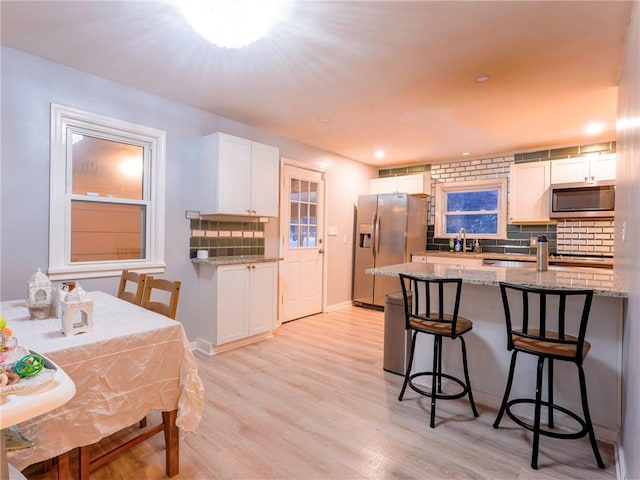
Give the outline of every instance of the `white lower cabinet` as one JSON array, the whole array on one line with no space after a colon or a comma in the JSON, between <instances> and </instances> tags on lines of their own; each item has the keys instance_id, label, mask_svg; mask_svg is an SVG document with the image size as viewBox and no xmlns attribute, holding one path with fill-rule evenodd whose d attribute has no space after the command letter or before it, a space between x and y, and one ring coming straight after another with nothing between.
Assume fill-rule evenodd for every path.
<instances>
[{"instance_id":1,"label":"white lower cabinet","mask_svg":"<svg viewBox=\"0 0 640 480\"><path fill-rule=\"evenodd\" d=\"M265 338L270 334L276 323L277 293L277 263L273 262L226 265L214 267L207 265L199 265L200 303L197 349L207 354L212 354Z\"/></svg>"}]
</instances>

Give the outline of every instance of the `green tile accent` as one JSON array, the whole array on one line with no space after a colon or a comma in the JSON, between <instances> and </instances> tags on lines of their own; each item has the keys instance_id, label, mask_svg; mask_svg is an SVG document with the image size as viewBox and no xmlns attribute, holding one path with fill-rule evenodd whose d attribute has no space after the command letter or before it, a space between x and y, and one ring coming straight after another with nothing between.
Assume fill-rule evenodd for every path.
<instances>
[{"instance_id":1,"label":"green tile accent","mask_svg":"<svg viewBox=\"0 0 640 480\"><path fill-rule=\"evenodd\" d=\"M549 150L540 150L542 151L528 152L524 153L523 155L523 159L528 161L535 160L544 159L548 159L549 155Z\"/></svg>"},{"instance_id":2,"label":"green tile accent","mask_svg":"<svg viewBox=\"0 0 640 480\"><path fill-rule=\"evenodd\" d=\"M589 153L593 153L600 152L609 151L611 146L610 142L606 142L608 143L604 143L594 144L586 146L580 147L580 153L584 154Z\"/></svg>"}]
</instances>

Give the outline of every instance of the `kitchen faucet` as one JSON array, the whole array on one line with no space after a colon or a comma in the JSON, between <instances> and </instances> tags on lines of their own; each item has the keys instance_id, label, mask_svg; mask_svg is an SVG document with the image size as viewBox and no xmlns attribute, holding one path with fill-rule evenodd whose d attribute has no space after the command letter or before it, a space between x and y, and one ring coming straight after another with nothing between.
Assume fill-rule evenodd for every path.
<instances>
[{"instance_id":1,"label":"kitchen faucet","mask_svg":"<svg viewBox=\"0 0 640 480\"><path fill-rule=\"evenodd\" d=\"M459 231L458 235L461 236L462 244L462 248L461 250L463 253L467 251L466 242L466 229L463 227L461 227Z\"/></svg>"}]
</instances>

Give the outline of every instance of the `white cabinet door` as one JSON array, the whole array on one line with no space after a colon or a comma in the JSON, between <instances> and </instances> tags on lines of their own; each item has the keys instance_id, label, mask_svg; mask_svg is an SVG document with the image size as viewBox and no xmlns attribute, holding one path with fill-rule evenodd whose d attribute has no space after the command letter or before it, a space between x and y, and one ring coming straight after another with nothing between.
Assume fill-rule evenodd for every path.
<instances>
[{"instance_id":1,"label":"white cabinet door","mask_svg":"<svg viewBox=\"0 0 640 480\"><path fill-rule=\"evenodd\" d=\"M564 160L553 160L551 163L551 183L569 183L586 182L589 177L589 163L583 158L568 158Z\"/></svg>"},{"instance_id":2,"label":"white cabinet door","mask_svg":"<svg viewBox=\"0 0 640 480\"><path fill-rule=\"evenodd\" d=\"M576 158L552 161L551 179L551 183L572 183L583 182L592 183L600 181L615 180L616 164L616 155L602 155L600 156Z\"/></svg>"},{"instance_id":3,"label":"white cabinet door","mask_svg":"<svg viewBox=\"0 0 640 480\"><path fill-rule=\"evenodd\" d=\"M279 174L279 150L273 147L223 133L218 132L203 137L202 142L200 187L201 185L201 213L216 214L278 216Z\"/></svg>"},{"instance_id":4,"label":"white cabinet door","mask_svg":"<svg viewBox=\"0 0 640 480\"><path fill-rule=\"evenodd\" d=\"M377 194L392 193L396 192L396 177L384 177L378 178L370 179L370 186L369 193L373 194Z\"/></svg>"},{"instance_id":5,"label":"white cabinet door","mask_svg":"<svg viewBox=\"0 0 640 480\"><path fill-rule=\"evenodd\" d=\"M201 147L201 173L200 177L201 197L200 210L204 213L221 213L241 215L250 214L251 141L219 132L203 137Z\"/></svg>"},{"instance_id":6,"label":"white cabinet door","mask_svg":"<svg viewBox=\"0 0 640 480\"><path fill-rule=\"evenodd\" d=\"M272 330L275 326L276 317L277 297L276 285L277 285L277 263L259 263L250 265L250 289L248 299L248 321L249 327L248 336L254 335Z\"/></svg>"},{"instance_id":7,"label":"white cabinet door","mask_svg":"<svg viewBox=\"0 0 640 480\"><path fill-rule=\"evenodd\" d=\"M590 163L590 171L593 181L602 181L615 180L616 176L616 155L605 155L591 158Z\"/></svg>"},{"instance_id":8,"label":"white cabinet door","mask_svg":"<svg viewBox=\"0 0 640 480\"><path fill-rule=\"evenodd\" d=\"M251 142L251 214L255 215L275 217L278 216L279 188L279 149L271 146L253 142Z\"/></svg>"},{"instance_id":9,"label":"white cabinet door","mask_svg":"<svg viewBox=\"0 0 640 480\"><path fill-rule=\"evenodd\" d=\"M390 177L372 178L369 182L369 193L407 193L411 195L421 194L431 195L431 175L425 174L417 174L415 175L400 175L396 177Z\"/></svg>"},{"instance_id":10,"label":"white cabinet door","mask_svg":"<svg viewBox=\"0 0 640 480\"><path fill-rule=\"evenodd\" d=\"M248 312L249 278L249 272L247 264L218 266L216 270L216 300L215 311L216 333L215 344L219 345L246 337L249 329L248 322L249 317ZM207 313L201 311L201 315Z\"/></svg>"},{"instance_id":11,"label":"white cabinet door","mask_svg":"<svg viewBox=\"0 0 640 480\"><path fill-rule=\"evenodd\" d=\"M509 223L549 222L549 196L550 174L551 167L548 161L530 163L512 164L510 170L510 188Z\"/></svg>"},{"instance_id":12,"label":"white cabinet door","mask_svg":"<svg viewBox=\"0 0 640 480\"><path fill-rule=\"evenodd\" d=\"M415 175L408 175L395 177L396 179L396 192L412 194L430 194L430 175L422 174L417 174Z\"/></svg>"}]
</instances>

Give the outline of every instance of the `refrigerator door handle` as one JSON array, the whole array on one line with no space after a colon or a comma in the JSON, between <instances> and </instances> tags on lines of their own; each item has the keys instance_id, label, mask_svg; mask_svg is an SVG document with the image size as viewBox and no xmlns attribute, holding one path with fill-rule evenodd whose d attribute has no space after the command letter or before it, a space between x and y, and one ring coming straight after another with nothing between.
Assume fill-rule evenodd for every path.
<instances>
[{"instance_id":1,"label":"refrigerator door handle","mask_svg":"<svg viewBox=\"0 0 640 480\"><path fill-rule=\"evenodd\" d=\"M375 212L372 217L372 221L371 222L372 226L371 251L374 262L374 267L375 265L375 261L377 254L376 246L377 224L377 212Z\"/></svg>"},{"instance_id":2,"label":"refrigerator door handle","mask_svg":"<svg viewBox=\"0 0 640 480\"><path fill-rule=\"evenodd\" d=\"M374 237L373 241L374 249L374 260L376 259L378 250L379 250L380 236L380 218L381 217L376 214L374 226Z\"/></svg>"}]
</instances>

